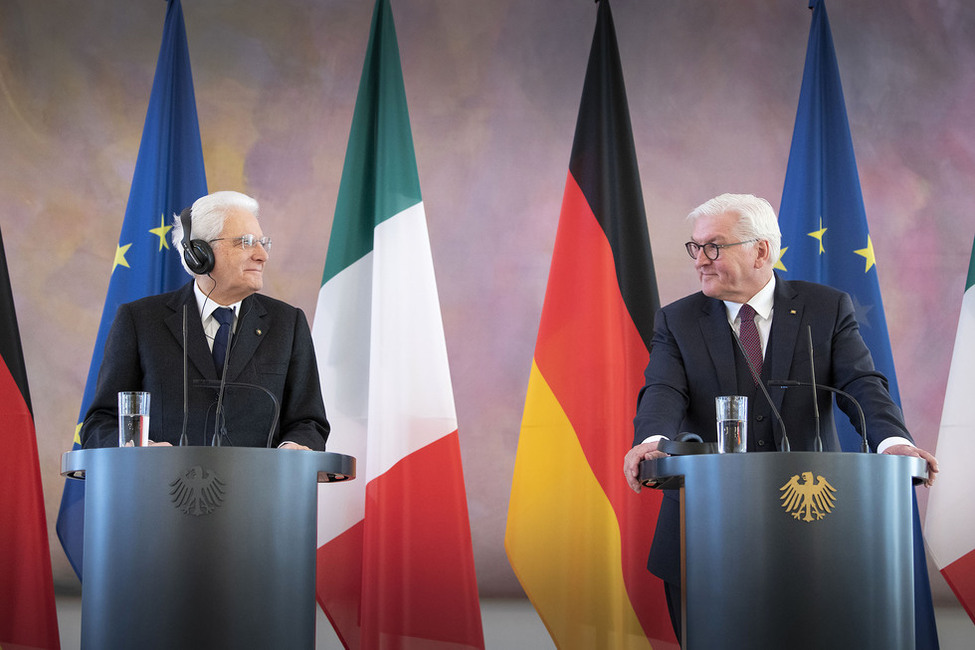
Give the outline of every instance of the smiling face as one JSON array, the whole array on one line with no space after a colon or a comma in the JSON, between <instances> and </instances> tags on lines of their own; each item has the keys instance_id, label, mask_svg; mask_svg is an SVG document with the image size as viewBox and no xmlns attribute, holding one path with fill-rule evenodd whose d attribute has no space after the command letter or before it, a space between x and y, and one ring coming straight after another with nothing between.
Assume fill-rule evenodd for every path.
<instances>
[{"instance_id":1,"label":"smiling face","mask_svg":"<svg viewBox=\"0 0 975 650\"><path fill-rule=\"evenodd\" d=\"M209 276L198 276L197 281L205 294L212 288L211 299L222 305L230 305L260 290L263 286L263 270L269 255L260 243L256 242L249 248L243 247L239 239L242 235L251 234L258 238L263 237L263 232L257 218L250 211L237 207L228 209L219 241L211 241L216 265Z\"/></svg>"},{"instance_id":2,"label":"smiling face","mask_svg":"<svg viewBox=\"0 0 975 650\"><path fill-rule=\"evenodd\" d=\"M720 249L716 260L709 260L702 250L694 261L703 294L713 298L741 303L746 302L767 284L773 272L768 242L761 240L754 243L744 244ZM732 244L743 240L735 234L738 219L737 214L726 212L714 216L702 215L694 220L692 240L700 244L712 242L716 244Z\"/></svg>"}]
</instances>

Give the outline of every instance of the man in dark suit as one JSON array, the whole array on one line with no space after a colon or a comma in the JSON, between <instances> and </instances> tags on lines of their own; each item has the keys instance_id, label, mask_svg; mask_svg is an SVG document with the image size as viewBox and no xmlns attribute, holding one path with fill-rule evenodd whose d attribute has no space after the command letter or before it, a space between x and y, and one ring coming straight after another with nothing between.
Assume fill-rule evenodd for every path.
<instances>
[{"instance_id":1,"label":"man in dark suit","mask_svg":"<svg viewBox=\"0 0 975 650\"><path fill-rule=\"evenodd\" d=\"M811 376L808 336L811 327L816 382L848 392L864 407L870 445L879 453L910 455L927 459L931 479L939 468L932 454L915 447L900 412L888 393L886 377L875 370L871 356L860 335L849 295L829 287L807 282L784 281L772 271L779 255L781 237L775 213L767 201L750 195L724 194L698 207L687 217L693 224L692 239L685 245L698 273L702 291L663 307L656 316L651 354L637 408L633 446L624 459L624 474L630 486L639 493L639 461L666 455L657 448L659 440L685 432L697 433L706 441L716 440L716 395L747 395L749 399L747 451L777 451L783 435L757 383L773 379L809 380ZM664 580L674 630L680 638L680 552L679 503L675 491L667 491L662 503L648 565L651 572ZM808 390L771 390L771 396L783 418L792 450L812 450L815 438L812 399ZM840 451L833 418L832 394L823 390L818 397L824 451ZM849 400L839 399L838 404L859 430L860 418ZM751 361L735 339L740 336L742 342L754 341L758 356Z\"/></svg>"},{"instance_id":2,"label":"man in dark suit","mask_svg":"<svg viewBox=\"0 0 975 650\"><path fill-rule=\"evenodd\" d=\"M198 199L174 224L172 240L193 280L174 292L148 297L120 306L107 339L95 394L80 433L85 448L118 446L117 392L142 390L150 393L150 444L178 444L183 428L183 369L185 340L188 363L188 444L210 444L215 433L223 445L323 450L329 432L310 330L303 311L285 303L256 293L263 287L263 272L271 242L263 233L257 217L258 205L254 198L235 192L218 192ZM223 361L227 359L223 419L217 417L216 411ZM220 348L229 340L229 356ZM275 400L281 409L275 420Z\"/></svg>"}]
</instances>

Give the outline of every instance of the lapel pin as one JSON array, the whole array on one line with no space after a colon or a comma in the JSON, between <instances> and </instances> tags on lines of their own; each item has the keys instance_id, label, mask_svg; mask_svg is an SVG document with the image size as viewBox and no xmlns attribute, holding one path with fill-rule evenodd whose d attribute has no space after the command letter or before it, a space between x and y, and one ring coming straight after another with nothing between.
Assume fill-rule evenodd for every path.
<instances>
[{"instance_id":1,"label":"lapel pin","mask_svg":"<svg viewBox=\"0 0 975 650\"><path fill-rule=\"evenodd\" d=\"M259 328L255 330L255 334L258 336L262 335L263 331Z\"/></svg>"},{"instance_id":2,"label":"lapel pin","mask_svg":"<svg viewBox=\"0 0 975 650\"><path fill-rule=\"evenodd\" d=\"M796 313L797 313L795 309L791 309L793 310L790 310L790 312L792 315L796 315Z\"/></svg>"}]
</instances>

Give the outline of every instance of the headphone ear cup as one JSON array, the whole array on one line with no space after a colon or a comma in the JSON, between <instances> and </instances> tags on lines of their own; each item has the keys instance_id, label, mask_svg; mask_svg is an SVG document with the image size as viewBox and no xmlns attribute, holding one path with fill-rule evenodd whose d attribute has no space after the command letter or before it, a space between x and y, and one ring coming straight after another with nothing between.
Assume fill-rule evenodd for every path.
<instances>
[{"instance_id":1,"label":"headphone ear cup","mask_svg":"<svg viewBox=\"0 0 975 650\"><path fill-rule=\"evenodd\" d=\"M205 275L211 272L215 265L215 260L212 248L206 241L198 239L192 239L184 249L184 259L189 269L196 275Z\"/></svg>"},{"instance_id":2,"label":"headphone ear cup","mask_svg":"<svg viewBox=\"0 0 975 650\"><path fill-rule=\"evenodd\" d=\"M183 253L183 258L188 269L196 275L204 275L210 273L216 264L212 248L207 241L199 239L190 239L192 228L192 205L183 209L179 218L181 223L183 235L182 239Z\"/></svg>"}]
</instances>

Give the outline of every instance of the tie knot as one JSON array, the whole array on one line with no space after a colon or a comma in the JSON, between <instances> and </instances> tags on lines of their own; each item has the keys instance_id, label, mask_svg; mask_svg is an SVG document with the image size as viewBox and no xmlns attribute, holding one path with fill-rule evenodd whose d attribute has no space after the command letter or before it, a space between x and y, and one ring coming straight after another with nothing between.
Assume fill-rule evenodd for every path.
<instances>
[{"instance_id":1,"label":"tie knot","mask_svg":"<svg viewBox=\"0 0 975 650\"><path fill-rule=\"evenodd\" d=\"M754 320L756 313L753 307L747 304L743 304L738 313L739 318L740 322L745 322L746 319Z\"/></svg>"},{"instance_id":2,"label":"tie knot","mask_svg":"<svg viewBox=\"0 0 975 650\"><path fill-rule=\"evenodd\" d=\"M232 322L234 313L232 309L223 307L219 307L213 311L213 317L222 325L230 325Z\"/></svg>"}]
</instances>

